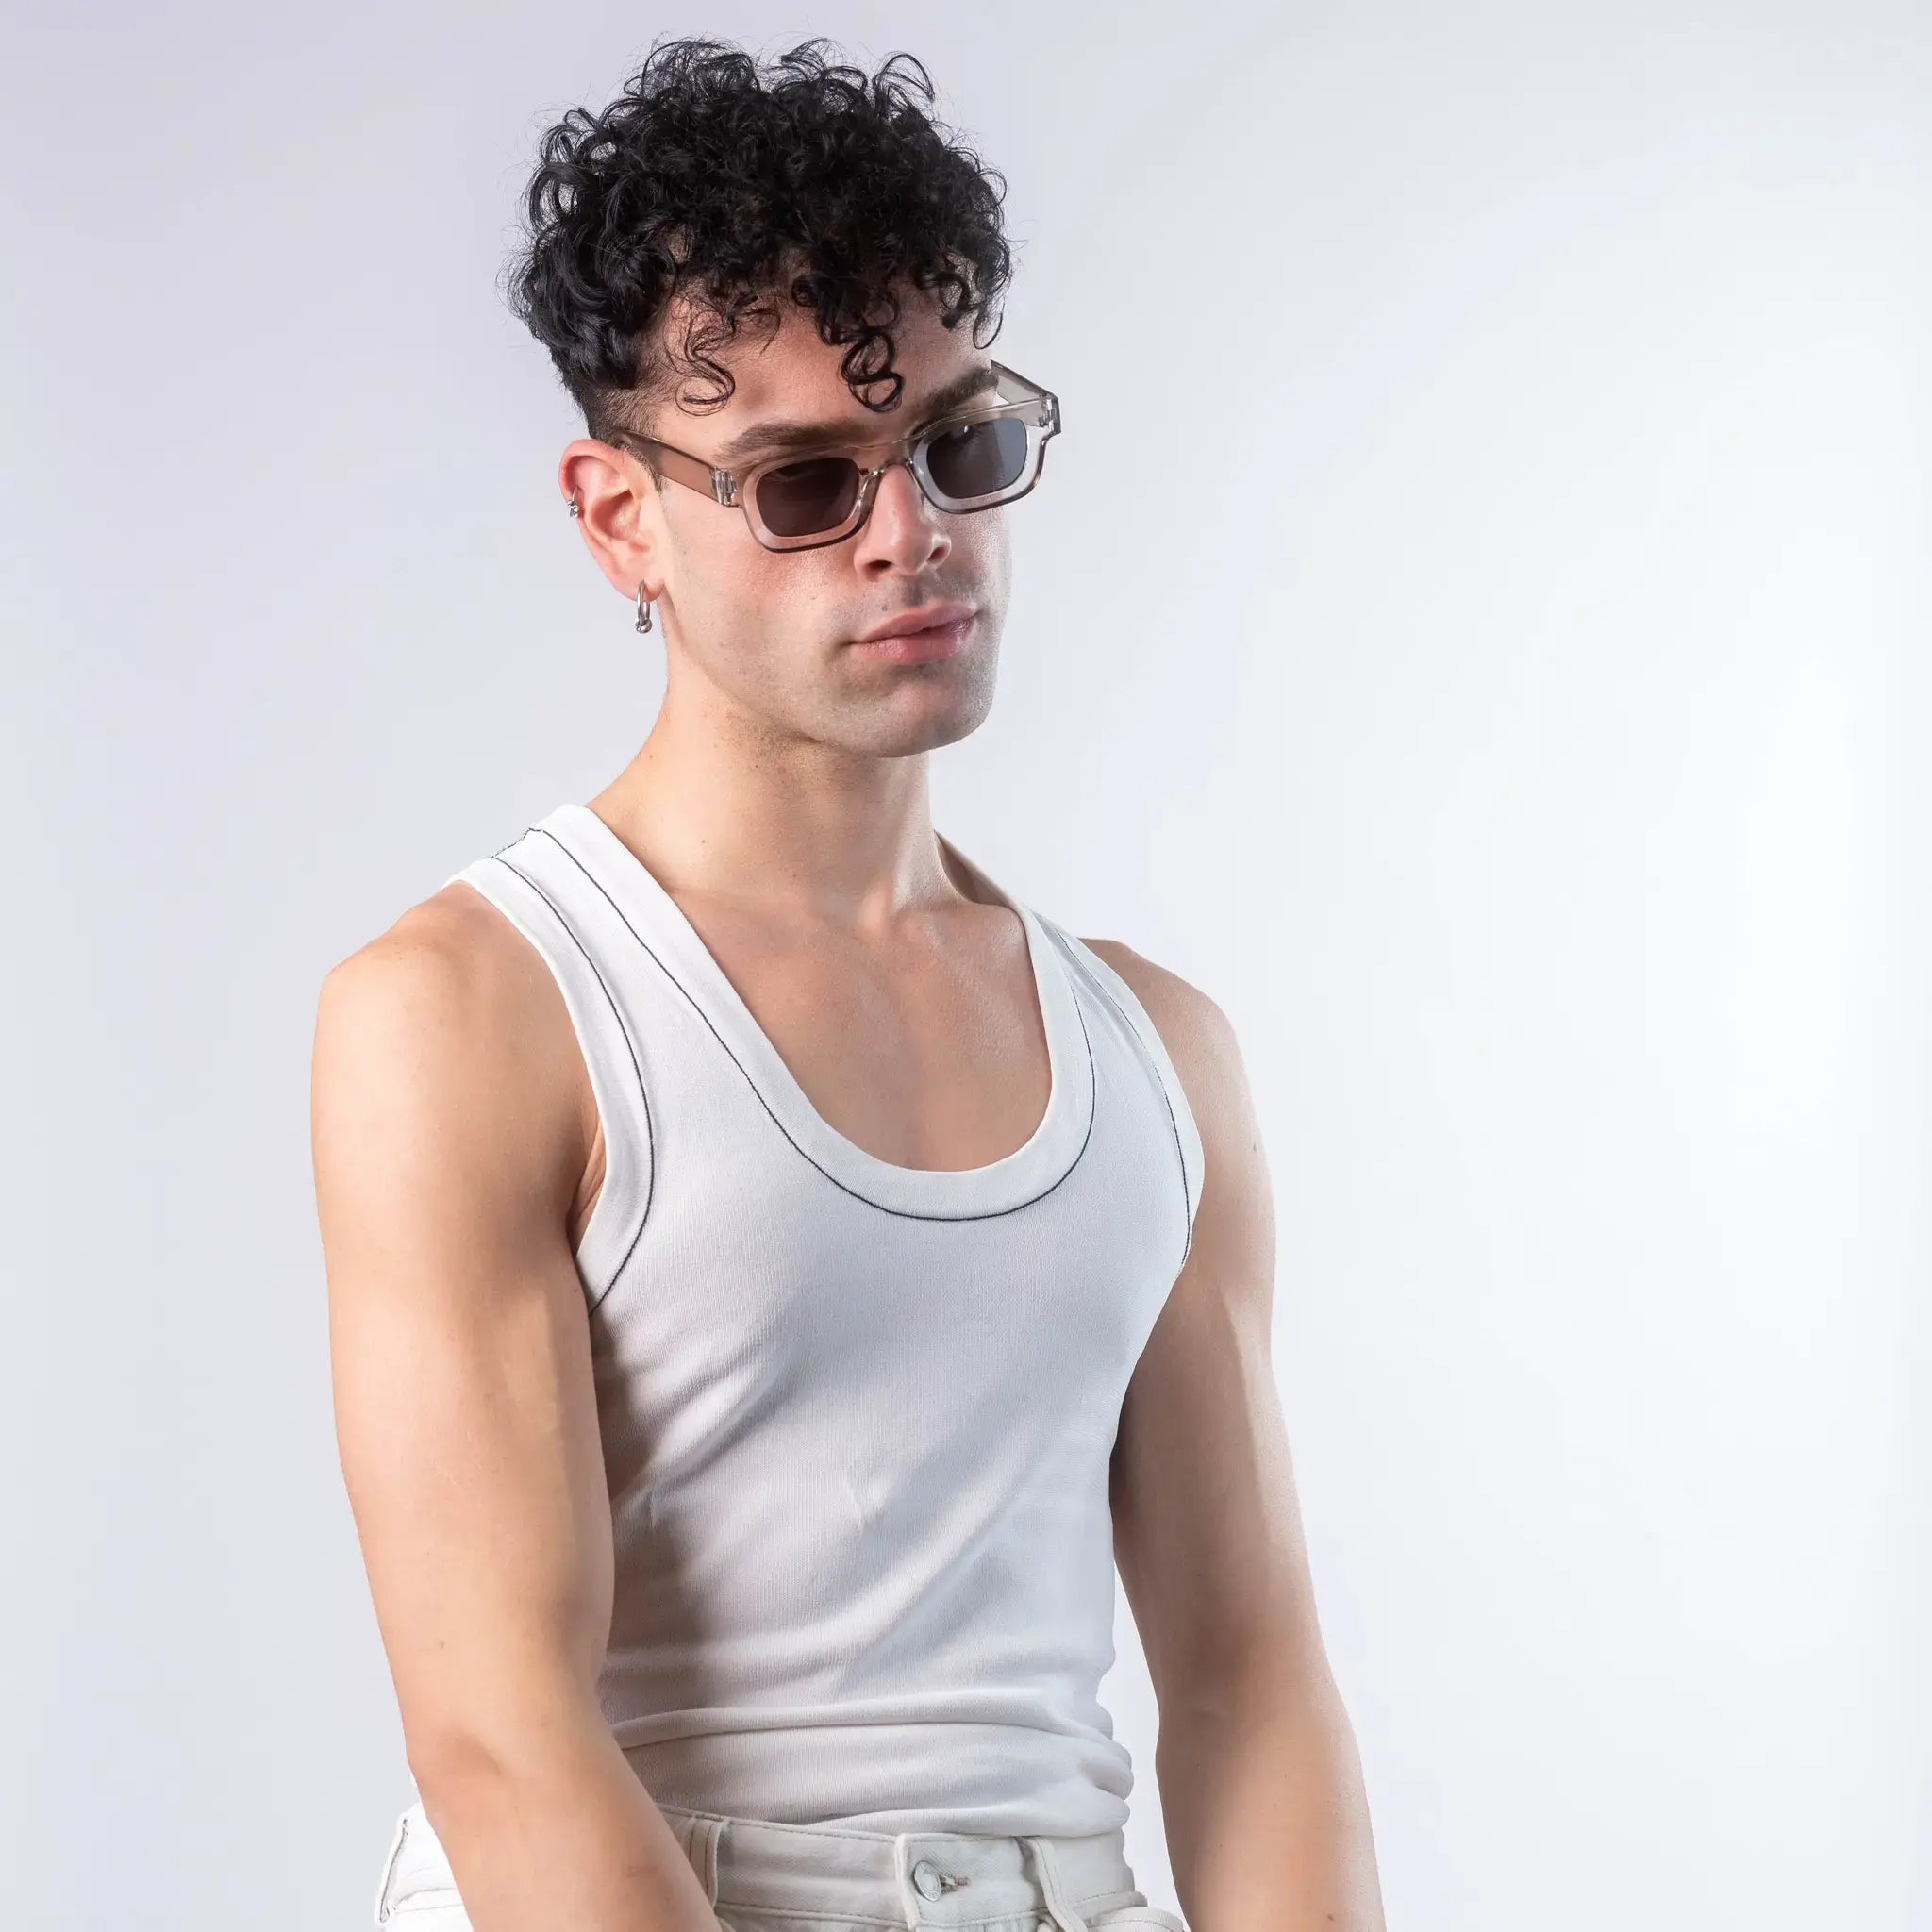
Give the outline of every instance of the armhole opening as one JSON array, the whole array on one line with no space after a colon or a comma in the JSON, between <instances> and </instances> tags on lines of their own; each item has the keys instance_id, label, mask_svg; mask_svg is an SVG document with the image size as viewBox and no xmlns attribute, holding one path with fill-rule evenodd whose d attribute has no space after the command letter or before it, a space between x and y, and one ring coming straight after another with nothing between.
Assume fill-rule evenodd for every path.
<instances>
[{"instance_id":1,"label":"armhole opening","mask_svg":"<svg viewBox=\"0 0 1932 1932\"><path fill-rule=\"evenodd\" d=\"M467 865L443 883L466 883L485 898L539 954L560 992L591 1091L604 1146L604 1173L591 1213L572 1254L591 1310L611 1291L634 1251L647 1217L654 1165L648 1106L640 1059L618 1002L578 937L546 890L523 868L499 852Z\"/></svg>"},{"instance_id":2,"label":"armhole opening","mask_svg":"<svg viewBox=\"0 0 1932 1932\"><path fill-rule=\"evenodd\" d=\"M1186 1201L1187 1234L1182 1257L1183 1265L1191 1247L1193 1228L1198 1211L1205 1163L1204 1147L1190 1101L1159 1031L1131 986L1106 960L1079 938L1051 921L1042 920L1067 952L1122 1014L1155 1072L1172 1120Z\"/></svg>"}]
</instances>

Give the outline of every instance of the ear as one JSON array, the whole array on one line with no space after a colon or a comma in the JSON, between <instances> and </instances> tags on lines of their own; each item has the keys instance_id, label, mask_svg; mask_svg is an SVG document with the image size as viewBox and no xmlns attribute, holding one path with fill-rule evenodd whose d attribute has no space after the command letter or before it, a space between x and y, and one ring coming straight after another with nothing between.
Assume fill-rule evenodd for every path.
<instances>
[{"instance_id":1,"label":"ear","mask_svg":"<svg viewBox=\"0 0 1932 1932\"><path fill-rule=\"evenodd\" d=\"M659 483L647 463L634 453L594 439L585 438L571 441L559 458L558 479L560 502L577 504L576 521L584 541L607 580L628 599L635 600L642 584L648 600L662 581L662 558L666 542Z\"/></svg>"}]
</instances>

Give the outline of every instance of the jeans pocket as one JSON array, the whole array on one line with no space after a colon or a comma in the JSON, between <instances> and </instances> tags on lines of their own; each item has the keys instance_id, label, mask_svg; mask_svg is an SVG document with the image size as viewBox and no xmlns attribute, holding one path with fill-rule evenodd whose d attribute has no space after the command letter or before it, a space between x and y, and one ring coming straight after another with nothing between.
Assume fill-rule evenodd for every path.
<instances>
[{"instance_id":1,"label":"jeans pocket","mask_svg":"<svg viewBox=\"0 0 1932 1932\"><path fill-rule=\"evenodd\" d=\"M447 1865L418 1804L399 1816L383 1866L372 1919L377 1927L392 1927L402 1920L409 1932L470 1932L470 1922Z\"/></svg>"},{"instance_id":2,"label":"jeans pocket","mask_svg":"<svg viewBox=\"0 0 1932 1932\"><path fill-rule=\"evenodd\" d=\"M468 1922L459 1894L454 1888L436 1886L412 1889L391 1902L384 1924L392 1924L399 1920L406 1920L416 1932L450 1932ZM453 1916L425 1924L426 1915L436 1913L450 1915L464 1914L461 1918Z\"/></svg>"},{"instance_id":3,"label":"jeans pocket","mask_svg":"<svg viewBox=\"0 0 1932 1932\"><path fill-rule=\"evenodd\" d=\"M1151 1905L1126 1907L1105 1913L1089 1921L1089 1932L1190 1932L1180 1916Z\"/></svg>"}]
</instances>

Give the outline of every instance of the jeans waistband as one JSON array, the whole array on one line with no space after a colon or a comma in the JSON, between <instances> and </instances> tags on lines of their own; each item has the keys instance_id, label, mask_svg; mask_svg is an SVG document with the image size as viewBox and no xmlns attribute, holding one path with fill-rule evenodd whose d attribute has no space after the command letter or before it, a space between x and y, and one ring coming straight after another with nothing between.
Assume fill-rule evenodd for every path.
<instances>
[{"instance_id":1,"label":"jeans waistband","mask_svg":"<svg viewBox=\"0 0 1932 1932\"><path fill-rule=\"evenodd\" d=\"M962 1832L862 1832L825 1824L777 1824L766 1818L733 1818L659 1807L719 1913L727 1918L731 1907L774 1908L914 1928L941 1928L1013 1919L1068 1932L1086 1932L1088 1918L1142 1901L1127 1866L1124 1832L1096 1832L1085 1838L991 1836Z\"/></svg>"},{"instance_id":2,"label":"jeans waistband","mask_svg":"<svg viewBox=\"0 0 1932 1932\"><path fill-rule=\"evenodd\" d=\"M943 1832L872 1832L827 1824L796 1824L691 1811L660 1807L723 1921L734 1906L864 1922L924 1932L1008 1921L1045 1932L1086 1932L1091 1917L1146 1902L1134 1886L1121 1829L1083 1836L969 1834Z\"/></svg>"},{"instance_id":3,"label":"jeans waistband","mask_svg":"<svg viewBox=\"0 0 1932 1932\"><path fill-rule=\"evenodd\" d=\"M834 1824L797 1824L659 1807L727 1932L733 1907L796 1914L804 1924L825 1918L922 1932L971 1927L987 1932L1009 1924L1017 1932L1088 1932L1092 1919L1148 1903L1135 1888L1122 1830L1079 1836L863 1831ZM403 1900L458 1902L452 1869L419 1798L399 1818L379 1884L374 1921L384 1927ZM1158 1926L1170 1919L1151 1912L1145 1923Z\"/></svg>"}]
</instances>

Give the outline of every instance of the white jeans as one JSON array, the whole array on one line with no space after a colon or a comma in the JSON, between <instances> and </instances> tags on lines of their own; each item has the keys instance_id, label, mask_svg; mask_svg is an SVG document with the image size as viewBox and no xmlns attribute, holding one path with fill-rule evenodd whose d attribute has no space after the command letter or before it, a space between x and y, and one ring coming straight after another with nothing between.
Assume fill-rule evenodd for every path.
<instances>
[{"instance_id":1,"label":"white jeans","mask_svg":"<svg viewBox=\"0 0 1932 1932\"><path fill-rule=\"evenodd\" d=\"M932 1932L971 1927L973 1932L1189 1932L1179 1915L1152 1906L1134 1885L1120 1830L1088 1836L1004 1836L922 1832L891 1834L727 1817L660 1807L705 1888L723 1932ZM378 1887L373 1922L387 1932L472 1932L447 1857L418 1800L398 1819Z\"/></svg>"}]
</instances>

